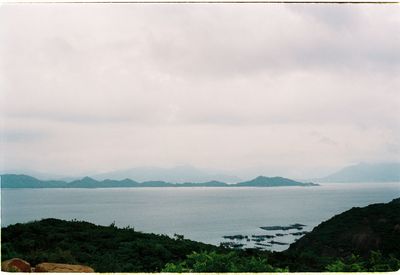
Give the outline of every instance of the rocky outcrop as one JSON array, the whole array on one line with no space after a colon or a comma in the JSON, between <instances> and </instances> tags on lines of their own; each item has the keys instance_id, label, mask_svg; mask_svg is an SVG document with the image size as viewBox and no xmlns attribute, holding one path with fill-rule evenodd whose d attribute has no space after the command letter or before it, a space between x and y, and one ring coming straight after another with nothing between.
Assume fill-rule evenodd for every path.
<instances>
[{"instance_id":1,"label":"rocky outcrop","mask_svg":"<svg viewBox=\"0 0 400 275\"><path fill-rule=\"evenodd\" d=\"M64 273L94 273L94 270L90 267L82 265L63 264L59 263L41 263L36 265L35 268L31 268L31 265L27 262L18 258L14 258L9 260L3 261L1 265L1 270L7 272L41 272Z\"/></svg>"},{"instance_id":2,"label":"rocky outcrop","mask_svg":"<svg viewBox=\"0 0 400 275\"><path fill-rule=\"evenodd\" d=\"M14 259L7 260L2 262L1 266L1 270L7 272L31 272L31 267L29 263L21 259L17 258L12 258Z\"/></svg>"},{"instance_id":3,"label":"rocky outcrop","mask_svg":"<svg viewBox=\"0 0 400 275\"><path fill-rule=\"evenodd\" d=\"M78 273L93 273L94 271L93 269L87 266L81 265L64 264L56 263L41 263L35 266L35 272L50 272L55 273L53 272L60 273L73 273L71 272Z\"/></svg>"}]
</instances>

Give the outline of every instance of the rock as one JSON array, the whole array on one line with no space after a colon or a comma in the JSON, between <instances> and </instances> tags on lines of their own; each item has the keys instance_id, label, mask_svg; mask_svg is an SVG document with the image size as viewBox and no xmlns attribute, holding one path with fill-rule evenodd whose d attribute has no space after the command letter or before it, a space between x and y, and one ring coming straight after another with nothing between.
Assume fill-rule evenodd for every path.
<instances>
[{"instance_id":1,"label":"rock","mask_svg":"<svg viewBox=\"0 0 400 275\"><path fill-rule=\"evenodd\" d=\"M268 242L271 244L284 245L288 245L288 243L273 241Z\"/></svg>"},{"instance_id":2,"label":"rock","mask_svg":"<svg viewBox=\"0 0 400 275\"><path fill-rule=\"evenodd\" d=\"M270 244L256 243L255 245L264 246L269 247L272 245Z\"/></svg>"},{"instance_id":3,"label":"rock","mask_svg":"<svg viewBox=\"0 0 400 275\"><path fill-rule=\"evenodd\" d=\"M231 236L223 236L223 238L228 239L234 240L237 239L241 240L245 238L248 238L248 236L242 235L233 235Z\"/></svg>"},{"instance_id":4,"label":"rock","mask_svg":"<svg viewBox=\"0 0 400 275\"><path fill-rule=\"evenodd\" d=\"M21 259L17 258L12 258L14 259L7 260L2 262L1 266L1 270L3 271L10 272L31 272L31 267L29 263Z\"/></svg>"},{"instance_id":5,"label":"rock","mask_svg":"<svg viewBox=\"0 0 400 275\"><path fill-rule=\"evenodd\" d=\"M261 229L266 230L289 230L293 229L302 230L305 225L297 223L286 226L266 226L260 227Z\"/></svg>"},{"instance_id":6,"label":"rock","mask_svg":"<svg viewBox=\"0 0 400 275\"><path fill-rule=\"evenodd\" d=\"M269 238L267 239L272 238L276 237L273 235L251 235L252 238L257 238L262 239Z\"/></svg>"},{"instance_id":7,"label":"rock","mask_svg":"<svg viewBox=\"0 0 400 275\"><path fill-rule=\"evenodd\" d=\"M41 264L37 264L35 268L35 272L49 272L68 273L72 272L85 273L92 273L95 271L90 267L82 265L63 264L57 263L39 263Z\"/></svg>"}]
</instances>

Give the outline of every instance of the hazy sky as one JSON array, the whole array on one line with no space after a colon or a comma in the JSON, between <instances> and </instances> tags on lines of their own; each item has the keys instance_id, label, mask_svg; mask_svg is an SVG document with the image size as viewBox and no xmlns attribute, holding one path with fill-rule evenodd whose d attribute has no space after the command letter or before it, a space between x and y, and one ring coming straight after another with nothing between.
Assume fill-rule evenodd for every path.
<instances>
[{"instance_id":1,"label":"hazy sky","mask_svg":"<svg viewBox=\"0 0 400 275\"><path fill-rule=\"evenodd\" d=\"M346 165L361 162L399 161L400 154L400 5L348 5L198 4L89 4L16 4L0 6L0 30L1 152L3 170L26 169L69 175L98 172L141 166L170 166L188 164L201 168L227 170L237 174L248 172L297 177L309 177L324 174Z\"/></svg>"}]
</instances>

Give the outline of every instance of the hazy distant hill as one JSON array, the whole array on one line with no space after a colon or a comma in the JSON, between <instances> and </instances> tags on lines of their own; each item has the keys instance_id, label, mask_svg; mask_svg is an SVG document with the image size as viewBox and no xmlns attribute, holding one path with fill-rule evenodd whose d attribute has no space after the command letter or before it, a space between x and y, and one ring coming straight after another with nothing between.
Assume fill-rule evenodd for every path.
<instances>
[{"instance_id":1,"label":"hazy distant hill","mask_svg":"<svg viewBox=\"0 0 400 275\"><path fill-rule=\"evenodd\" d=\"M211 181L196 183L191 182L179 183L173 183L162 181L152 181L138 182L130 179L116 180L112 180L108 179L100 181L87 177L69 182L63 181L45 181L36 179L36 178L25 175L5 174L7 175L1 175L1 187L4 188L101 188L124 187L242 187L246 186L253 187L266 187L289 186L313 186L317 184L299 182L284 178L278 177L269 178L261 176L249 181L233 184L229 184L218 181Z\"/></svg>"},{"instance_id":2,"label":"hazy distant hill","mask_svg":"<svg viewBox=\"0 0 400 275\"><path fill-rule=\"evenodd\" d=\"M110 180L98 181L92 178L88 177L84 177L84 178L67 183L66 181L65 186L65 187L74 188L97 188L118 187L136 187L140 184L139 183L130 179L125 179L120 181Z\"/></svg>"},{"instance_id":3,"label":"hazy distant hill","mask_svg":"<svg viewBox=\"0 0 400 275\"><path fill-rule=\"evenodd\" d=\"M383 163L373 164L362 163L344 168L339 171L328 176L317 180L323 182L387 182L394 181L392 182L400 181L400 163Z\"/></svg>"},{"instance_id":4,"label":"hazy distant hill","mask_svg":"<svg viewBox=\"0 0 400 275\"><path fill-rule=\"evenodd\" d=\"M65 187L65 182L63 181L59 181L51 180L45 181L39 180L33 177L25 175L24 175L5 174L7 175L1 175L1 187L4 188L50 188Z\"/></svg>"},{"instance_id":5,"label":"hazy distant hill","mask_svg":"<svg viewBox=\"0 0 400 275\"><path fill-rule=\"evenodd\" d=\"M42 172L28 169L8 169L0 171L0 175L10 174L23 175L28 175L35 178L40 180L53 181L72 181L81 178L81 177L77 175L73 176L68 176L60 174L55 174Z\"/></svg>"},{"instance_id":6,"label":"hazy distant hill","mask_svg":"<svg viewBox=\"0 0 400 275\"><path fill-rule=\"evenodd\" d=\"M94 179L101 180L107 179L120 180L127 178L134 179L141 182L146 181L162 181L179 183L190 182L197 182L220 181L230 183L239 182L241 179L235 176L219 173L215 173L201 170L191 166L186 165L184 166L178 166L171 168L145 167L132 168L132 169L114 171L106 173L97 174L92 176Z\"/></svg>"},{"instance_id":7,"label":"hazy distant hill","mask_svg":"<svg viewBox=\"0 0 400 275\"><path fill-rule=\"evenodd\" d=\"M264 187L285 186L316 186L319 184L309 183L304 183L281 177L270 177L260 176L252 180L238 183L237 186L245 186Z\"/></svg>"}]
</instances>

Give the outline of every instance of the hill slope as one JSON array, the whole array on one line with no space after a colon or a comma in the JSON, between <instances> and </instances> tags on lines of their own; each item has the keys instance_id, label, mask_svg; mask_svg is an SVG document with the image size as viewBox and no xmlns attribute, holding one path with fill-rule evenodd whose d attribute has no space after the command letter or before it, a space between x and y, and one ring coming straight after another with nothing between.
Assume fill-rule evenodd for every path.
<instances>
[{"instance_id":1,"label":"hill slope","mask_svg":"<svg viewBox=\"0 0 400 275\"><path fill-rule=\"evenodd\" d=\"M2 259L5 260L17 257L28 261L32 266L42 262L52 262L74 264L82 264L92 267L97 272L160 272L167 264L171 265L178 264L187 259L187 255L193 255L201 261L204 256L207 260L208 269L222 272L240 268L236 271L271 271L275 270L266 262L268 252L258 251L239 251L193 241L185 239L182 235L175 235L175 239L164 235L137 232L131 228L118 228L113 225L107 226L99 226L87 222L75 221L66 221L55 219L44 219L44 220L21 224L11 225L2 229L2 244L1 249ZM215 265L210 265L208 259L214 257Z\"/></svg>"},{"instance_id":2,"label":"hill slope","mask_svg":"<svg viewBox=\"0 0 400 275\"><path fill-rule=\"evenodd\" d=\"M24 175L4 174L6 175L1 175L1 187L4 188L53 188L64 187L66 182L62 181L57 181L53 180L43 181L30 176Z\"/></svg>"},{"instance_id":3,"label":"hill slope","mask_svg":"<svg viewBox=\"0 0 400 275\"><path fill-rule=\"evenodd\" d=\"M400 181L400 163L385 163L373 164L361 163L359 164L343 168L339 171L328 176L317 180L323 182L392 182Z\"/></svg>"},{"instance_id":4,"label":"hill slope","mask_svg":"<svg viewBox=\"0 0 400 275\"><path fill-rule=\"evenodd\" d=\"M317 226L313 230L291 245L287 252L292 253L304 253L315 254L324 257L346 257L352 254L368 257L372 251L380 251L384 255L393 255L400 260L400 197L389 203L374 204L361 208L356 207L333 217Z\"/></svg>"},{"instance_id":5,"label":"hill slope","mask_svg":"<svg viewBox=\"0 0 400 275\"><path fill-rule=\"evenodd\" d=\"M3 260L18 257L22 258L34 265L40 262L54 262L89 265L99 272L156 272L160 271L179 272L261 272L284 271L288 269L293 272L306 271L394 271L400 269L400 198L386 204L375 204L362 208L353 208L322 223L291 246L287 251L274 253L252 249L242 250L234 250L187 240L177 234L174 240L167 236L137 232L130 228L119 229L114 226L99 226L85 222L52 219L12 225L2 229L2 239L1 254ZM361 259L352 255L361 255Z\"/></svg>"},{"instance_id":6,"label":"hill slope","mask_svg":"<svg viewBox=\"0 0 400 275\"><path fill-rule=\"evenodd\" d=\"M214 246L188 240L177 241L167 236L141 233L129 228L119 229L112 225L108 226L98 226L90 223L77 221L66 221L55 219L45 219L40 221L23 224L12 225L2 229L2 258L21 257L34 265L41 262L79 263L91 266L98 272L109 272L140 271L144 272L159 271L166 263L184 259L186 255L194 251L198 251L214 249Z\"/></svg>"},{"instance_id":7,"label":"hill slope","mask_svg":"<svg viewBox=\"0 0 400 275\"><path fill-rule=\"evenodd\" d=\"M249 181L242 182L235 184L238 186L266 187L287 186L318 186L318 184L300 182L285 178L281 177L268 177L261 176Z\"/></svg>"}]
</instances>

